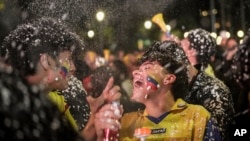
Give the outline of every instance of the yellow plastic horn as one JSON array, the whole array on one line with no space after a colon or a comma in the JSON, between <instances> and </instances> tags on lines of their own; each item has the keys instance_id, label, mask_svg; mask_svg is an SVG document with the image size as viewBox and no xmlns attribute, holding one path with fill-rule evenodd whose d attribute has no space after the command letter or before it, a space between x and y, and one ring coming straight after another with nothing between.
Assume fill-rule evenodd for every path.
<instances>
[{"instance_id":1,"label":"yellow plastic horn","mask_svg":"<svg viewBox=\"0 0 250 141\"><path fill-rule=\"evenodd\" d=\"M153 15L152 21L158 25L159 27L160 25L161 30L166 33L167 31L166 25L163 18L163 14L161 13L156 14L154 17Z\"/></svg>"},{"instance_id":2,"label":"yellow plastic horn","mask_svg":"<svg viewBox=\"0 0 250 141\"><path fill-rule=\"evenodd\" d=\"M108 63L110 55L110 50L108 49L104 49L103 51L104 55L104 58Z\"/></svg>"}]
</instances>

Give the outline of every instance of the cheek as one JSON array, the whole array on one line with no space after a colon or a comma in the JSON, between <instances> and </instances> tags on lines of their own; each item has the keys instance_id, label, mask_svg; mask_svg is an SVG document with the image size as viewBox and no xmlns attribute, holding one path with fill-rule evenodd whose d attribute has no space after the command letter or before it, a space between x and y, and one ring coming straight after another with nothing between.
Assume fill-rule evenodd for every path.
<instances>
[{"instance_id":1,"label":"cheek","mask_svg":"<svg viewBox=\"0 0 250 141\"><path fill-rule=\"evenodd\" d=\"M57 89L62 90L66 89L68 86L68 77L62 77L61 74L58 74L58 75L55 80L57 80L55 82L57 86Z\"/></svg>"},{"instance_id":2,"label":"cheek","mask_svg":"<svg viewBox=\"0 0 250 141\"><path fill-rule=\"evenodd\" d=\"M63 64L60 69L59 74L60 74L62 78L66 78L68 76L70 68L68 64Z\"/></svg>"},{"instance_id":3,"label":"cheek","mask_svg":"<svg viewBox=\"0 0 250 141\"><path fill-rule=\"evenodd\" d=\"M60 71L59 73L62 78L66 78L68 74L68 70L64 67L62 67L61 66Z\"/></svg>"},{"instance_id":4,"label":"cheek","mask_svg":"<svg viewBox=\"0 0 250 141\"><path fill-rule=\"evenodd\" d=\"M160 82L159 78L157 79L158 78L152 75L148 75L147 78L146 84L148 91L150 89L155 91L160 87L160 83L159 80Z\"/></svg>"},{"instance_id":5,"label":"cheek","mask_svg":"<svg viewBox=\"0 0 250 141\"><path fill-rule=\"evenodd\" d=\"M53 83L59 80L60 78L58 72L54 70L52 70L48 72L48 83Z\"/></svg>"}]
</instances>

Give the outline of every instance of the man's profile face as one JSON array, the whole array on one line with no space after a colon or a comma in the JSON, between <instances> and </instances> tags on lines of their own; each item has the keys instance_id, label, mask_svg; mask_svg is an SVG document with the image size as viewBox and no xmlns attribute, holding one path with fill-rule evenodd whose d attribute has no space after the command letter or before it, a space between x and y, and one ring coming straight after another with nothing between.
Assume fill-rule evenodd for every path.
<instances>
[{"instance_id":1,"label":"man's profile face","mask_svg":"<svg viewBox=\"0 0 250 141\"><path fill-rule=\"evenodd\" d=\"M144 98L146 94L152 94L156 92L162 86L162 82L164 77L163 68L157 61L152 61L154 62L146 62L142 64L139 68L139 69L133 71L133 94L131 98L133 100L139 102L143 102L145 98Z\"/></svg>"},{"instance_id":2,"label":"man's profile face","mask_svg":"<svg viewBox=\"0 0 250 141\"><path fill-rule=\"evenodd\" d=\"M192 48L191 45L190 41L186 38L182 40L181 41L181 46L185 53L185 54L192 65L197 64L197 60L196 59L197 53L196 49Z\"/></svg>"},{"instance_id":3,"label":"man's profile face","mask_svg":"<svg viewBox=\"0 0 250 141\"><path fill-rule=\"evenodd\" d=\"M188 55L188 51L190 50L190 43L188 39L186 38L182 40L181 41L181 46L183 49L186 55Z\"/></svg>"},{"instance_id":4,"label":"man's profile face","mask_svg":"<svg viewBox=\"0 0 250 141\"><path fill-rule=\"evenodd\" d=\"M57 90L64 90L68 87L68 83L69 77L71 73L70 74L71 67L73 64L71 57L71 52L69 51L64 51L60 53L56 60L55 59L53 64L51 64L52 72L51 72L54 77L52 77L53 79L50 84L49 84L52 89Z\"/></svg>"}]
</instances>

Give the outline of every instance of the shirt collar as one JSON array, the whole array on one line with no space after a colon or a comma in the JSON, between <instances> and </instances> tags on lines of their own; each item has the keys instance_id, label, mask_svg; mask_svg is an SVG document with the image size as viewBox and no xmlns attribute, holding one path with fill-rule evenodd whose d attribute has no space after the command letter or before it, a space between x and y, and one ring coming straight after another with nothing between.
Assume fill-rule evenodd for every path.
<instances>
[{"instance_id":1,"label":"shirt collar","mask_svg":"<svg viewBox=\"0 0 250 141\"><path fill-rule=\"evenodd\" d=\"M188 103L186 103L183 99L179 98L179 100L178 98L174 105L169 112L177 110L185 109L188 105ZM139 112L137 113L143 116L148 116L148 114L146 110L143 111L145 112Z\"/></svg>"}]
</instances>

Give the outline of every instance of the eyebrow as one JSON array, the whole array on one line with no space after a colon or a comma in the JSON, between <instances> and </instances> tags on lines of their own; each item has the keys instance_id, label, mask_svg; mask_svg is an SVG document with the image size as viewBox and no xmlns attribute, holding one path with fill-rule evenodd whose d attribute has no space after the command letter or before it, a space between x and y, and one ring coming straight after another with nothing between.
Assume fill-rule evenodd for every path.
<instances>
[{"instance_id":1,"label":"eyebrow","mask_svg":"<svg viewBox=\"0 0 250 141\"><path fill-rule=\"evenodd\" d=\"M145 62L141 65L146 65L150 64L153 65L155 63L151 62L147 61L148 62Z\"/></svg>"}]
</instances>

